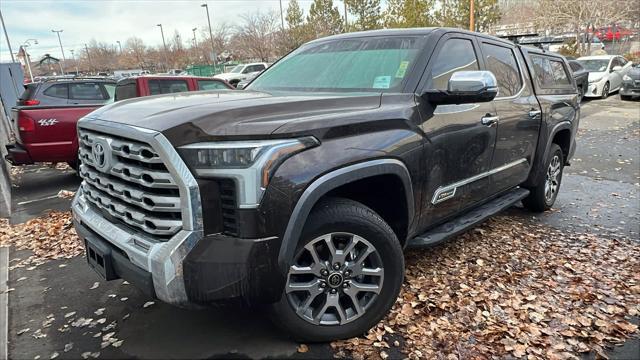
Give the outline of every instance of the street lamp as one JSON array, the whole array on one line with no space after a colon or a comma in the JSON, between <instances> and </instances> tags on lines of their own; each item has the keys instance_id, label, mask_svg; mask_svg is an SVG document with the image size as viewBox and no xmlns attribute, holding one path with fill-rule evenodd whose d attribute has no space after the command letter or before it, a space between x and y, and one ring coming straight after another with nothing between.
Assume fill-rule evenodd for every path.
<instances>
[{"instance_id":1,"label":"street lamp","mask_svg":"<svg viewBox=\"0 0 640 360\"><path fill-rule=\"evenodd\" d=\"M61 50L63 61L63 62L67 62L66 61L63 48L61 41L60 33L64 31L62 29L60 30L51 30L52 32L57 33L58 38ZM62 75L64 75L64 71L61 64L61 69Z\"/></svg>"},{"instance_id":2,"label":"street lamp","mask_svg":"<svg viewBox=\"0 0 640 360\"><path fill-rule=\"evenodd\" d=\"M209 12L208 5L205 3L200 6L203 7L206 9L208 24L208 25L210 36L211 48L212 52L211 56L214 66L216 66L216 60L214 44L211 25Z\"/></svg>"},{"instance_id":3,"label":"street lamp","mask_svg":"<svg viewBox=\"0 0 640 360\"><path fill-rule=\"evenodd\" d=\"M35 39L27 39L22 45L22 46L24 50L27 67L30 77L32 83L34 81L32 71L30 64L30 57L26 49L26 48L30 46L30 41L34 41L34 44L38 44L37 40Z\"/></svg>"},{"instance_id":4,"label":"street lamp","mask_svg":"<svg viewBox=\"0 0 640 360\"><path fill-rule=\"evenodd\" d=\"M168 64L168 57L167 53L168 53L166 44L164 35L163 30L162 24L157 24L161 31L161 34L164 48L164 52L165 62L167 66Z\"/></svg>"}]
</instances>

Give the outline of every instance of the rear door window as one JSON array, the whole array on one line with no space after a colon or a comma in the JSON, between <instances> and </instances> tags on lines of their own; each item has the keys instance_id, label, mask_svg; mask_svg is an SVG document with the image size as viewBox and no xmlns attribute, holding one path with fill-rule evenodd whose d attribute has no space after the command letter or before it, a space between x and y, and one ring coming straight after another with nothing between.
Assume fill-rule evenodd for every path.
<instances>
[{"instance_id":1,"label":"rear door window","mask_svg":"<svg viewBox=\"0 0 640 360\"><path fill-rule=\"evenodd\" d=\"M197 80L199 90L218 90L223 89L228 90L229 88L223 83L219 81L211 80Z\"/></svg>"},{"instance_id":2,"label":"rear door window","mask_svg":"<svg viewBox=\"0 0 640 360\"><path fill-rule=\"evenodd\" d=\"M48 88L42 93L47 96L59 98L68 99L68 84L54 84Z\"/></svg>"},{"instance_id":3,"label":"rear door window","mask_svg":"<svg viewBox=\"0 0 640 360\"><path fill-rule=\"evenodd\" d=\"M571 84L567 73L563 63L561 61L553 60L549 60L554 77L555 85L565 86Z\"/></svg>"},{"instance_id":4,"label":"rear door window","mask_svg":"<svg viewBox=\"0 0 640 360\"><path fill-rule=\"evenodd\" d=\"M482 51L484 55L486 68L493 73L496 78L499 91L497 97L510 97L516 95L523 86L522 78L520 72L519 67L512 49L505 47L486 43L482 43Z\"/></svg>"},{"instance_id":5,"label":"rear door window","mask_svg":"<svg viewBox=\"0 0 640 360\"><path fill-rule=\"evenodd\" d=\"M533 64L533 68L536 80L538 84L541 88L552 89L573 89L572 84L566 68L563 62L560 60L539 55L532 55L531 58Z\"/></svg>"},{"instance_id":6,"label":"rear door window","mask_svg":"<svg viewBox=\"0 0 640 360\"><path fill-rule=\"evenodd\" d=\"M188 91L188 86L185 80L160 80L149 80L149 87L151 95L163 94L172 93L184 92Z\"/></svg>"},{"instance_id":7,"label":"rear door window","mask_svg":"<svg viewBox=\"0 0 640 360\"><path fill-rule=\"evenodd\" d=\"M429 89L447 90L448 82L454 72L459 71L479 70L478 62L472 41L468 39L453 38L447 40L440 50L431 69L430 78Z\"/></svg>"},{"instance_id":8,"label":"rear door window","mask_svg":"<svg viewBox=\"0 0 640 360\"><path fill-rule=\"evenodd\" d=\"M69 85L69 98L77 100L107 100L106 96L103 92L101 86L97 83L73 83Z\"/></svg>"},{"instance_id":9,"label":"rear door window","mask_svg":"<svg viewBox=\"0 0 640 360\"><path fill-rule=\"evenodd\" d=\"M118 101L126 99L133 98L137 97L137 91L136 82L133 80L128 80L124 82L118 82L115 88L115 101Z\"/></svg>"}]
</instances>

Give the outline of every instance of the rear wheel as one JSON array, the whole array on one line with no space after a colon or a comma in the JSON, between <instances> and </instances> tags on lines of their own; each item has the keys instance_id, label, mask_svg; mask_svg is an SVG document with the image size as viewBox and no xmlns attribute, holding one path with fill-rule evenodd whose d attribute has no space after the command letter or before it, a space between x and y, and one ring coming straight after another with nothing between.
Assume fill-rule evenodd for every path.
<instances>
[{"instance_id":1,"label":"rear wheel","mask_svg":"<svg viewBox=\"0 0 640 360\"><path fill-rule=\"evenodd\" d=\"M306 341L325 341L348 338L361 335L380 321L388 312L399 294L404 274L404 259L401 247L395 234L386 222L372 210L357 202L345 199L332 199L319 205L309 217L296 253L288 272L286 285L281 300L272 305L272 317L275 323L283 328L297 340Z\"/></svg>"},{"instance_id":2,"label":"rear wheel","mask_svg":"<svg viewBox=\"0 0 640 360\"><path fill-rule=\"evenodd\" d=\"M608 82L604 85L601 96L602 99L606 99L607 98L609 94L610 88L609 82Z\"/></svg>"},{"instance_id":3,"label":"rear wheel","mask_svg":"<svg viewBox=\"0 0 640 360\"><path fill-rule=\"evenodd\" d=\"M541 212L550 209L555 202L560 188L564 165L563 161L564 157L561 148L556 144L552 144L547 158L545 164L545 175L535 187L529 189L531 193L523 200L523 204L530 210L536 212Z\"/></svg>"}]
</instances>

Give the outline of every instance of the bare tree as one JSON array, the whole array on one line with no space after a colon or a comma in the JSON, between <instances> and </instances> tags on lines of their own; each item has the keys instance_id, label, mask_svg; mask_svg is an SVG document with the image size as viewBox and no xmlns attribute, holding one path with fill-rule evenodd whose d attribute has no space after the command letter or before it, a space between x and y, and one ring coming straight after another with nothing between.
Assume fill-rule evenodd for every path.
<instances>
[{"instance_id":1,"label":"bare tree","mask_svg":"<svg viewBox=\"0 0 640 360\"><path fill-rule=\"evenodd\" d=\"M273 11L265 13L258 12L250 13L241 16L244 22L241 26L239 26L236 33L233 37L235 51L243 55L248 58L260 59L262 61L267 61L274 55L274 50L276 47L276 39L279 32L279 16Z\"/></svg>"},{"instance_id":2,"label":"bare tree","mask_svg":"<svg viewBox=\"0 0 640 360\"><path fill-rule=\"evenodd\" d=\"M640 0L615 1L565 0L561 1L553 0L538 0L538 5L536 11L536 23L540 28L556 32L570 32L574 33L579 43L579 52L583 54L589 54L591 41L586 41L590 38L588 30L594 27L608 26L623 21L634 21L633 17L637 12L638 7L640 7ZM580 41L582 37L585 41Z\"/></svg>"}]
</instances>

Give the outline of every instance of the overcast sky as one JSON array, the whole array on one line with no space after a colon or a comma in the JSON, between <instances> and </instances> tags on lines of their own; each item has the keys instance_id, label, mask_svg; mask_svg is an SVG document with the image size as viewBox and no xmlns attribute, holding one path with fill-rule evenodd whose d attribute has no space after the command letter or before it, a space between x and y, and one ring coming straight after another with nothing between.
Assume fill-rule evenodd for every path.
<instances>
[{"instance_id":1,"label":"overcast sky","mask_svg":"<svg viewBox=\"0 0 640 360\"><path fill-rule=\"evenodd\" d=\"M200 6L202 0L0 0L0 6L14 54L18 51L19 45L28 39L35 38L39 43L28 48L33 60L39 59L43 54L48 53L55 57L61 57L57 36L51 30L64 30L61 36L66 57L71 58L71 48L78 55L80 50L92 39L103 42L116 44L117 39L123 43L128 37L135 36L142 38L146 45L157 46L163 44L157 23L162 23L166 39L171 37L175 30L179 31L185 41L192 38L192 28L198 27L198 31L208 29L205 9ZM212 26L224 22L233 25L239 24L241 15L249 12L274 10L279 12L279 0L207 0L210 11ZM10 57L4 34L0 34L0 62L10 62ZM306 15L313 0L298 0ZM334 4L339 8L342 14L343 4L341 0L334 0ZM285 11L289 1L282 0Z\"/></svg>"}]
</instances>

